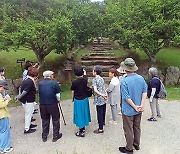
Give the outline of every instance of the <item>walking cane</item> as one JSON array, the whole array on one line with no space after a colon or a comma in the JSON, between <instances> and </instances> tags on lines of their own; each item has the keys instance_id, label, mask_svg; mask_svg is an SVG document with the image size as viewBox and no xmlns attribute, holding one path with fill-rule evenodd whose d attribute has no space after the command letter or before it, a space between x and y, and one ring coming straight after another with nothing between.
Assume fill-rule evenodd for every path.
<instances>
[{"instance_id":1,"label":"walking cane","mask_svg":"<svg viewBox=\"0 0 180 154\"><path fill-rule=\"evenodd\" d=\"M59 104L60 111L63 118L64 124L65 126L66 124L65 119L63 114L62 109L59 101L58 105Z\"/></svg>"}]
</instances>

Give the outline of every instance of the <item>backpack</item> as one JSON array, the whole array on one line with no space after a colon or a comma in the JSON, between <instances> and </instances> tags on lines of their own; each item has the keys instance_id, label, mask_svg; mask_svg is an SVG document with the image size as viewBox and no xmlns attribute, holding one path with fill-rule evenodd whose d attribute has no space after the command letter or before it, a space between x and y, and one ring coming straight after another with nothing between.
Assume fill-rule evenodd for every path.
<instances>
[{"instance_id":1,"label":"backpack","mask_svg":"<svg viewBox=\"0 0 180 154\"><path fill-rule=\"evenodd\" d=\"M165 87L163 83L159 78L155 77L157 79L160 81L160 90L158 96L159 98L164 99L166 98L167 94L166 89L165 91Z\"/></svg>"}]
</instances>

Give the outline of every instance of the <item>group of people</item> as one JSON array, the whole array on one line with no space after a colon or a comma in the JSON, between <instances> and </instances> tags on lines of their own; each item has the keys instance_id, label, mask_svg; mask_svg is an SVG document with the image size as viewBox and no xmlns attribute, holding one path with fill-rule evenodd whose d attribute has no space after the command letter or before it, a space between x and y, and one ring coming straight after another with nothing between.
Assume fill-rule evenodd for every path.
<instances>
[{"instance_id":1,"label":"group of people","mask_svg":"<svg viewBox=\"0 0 180 154\"><path fill-rule=\"evenodd\" d=\"M104 80L101 76L102 70L100 66L94 66L92 72L94 77L92 81L92 86L94 98L94 104L96 105L98 128L92 132L96 134L104 133L104 129L106 113L106 104L109 103L111 108L112 118L111 124L117 124L118 105L119 107L120 105L123 122L123 126L126 142L126 146L119 147L119 151L123 153L132 153L134 148L139 151L140 147L140 136L141 130L140 125L142 112L144 111L144 104L147 96L148 96L150 103L152 115L147 121L157 121L157 117L161 117L158 101L158 95L160 88L160 83L157 69L153 67L149 69L149 74L151 77L148 87L143 77L135 73L138 69L135 62L132 58L126 58L120 65L119 69L113 68L109 68L109 76L111 80L107 88L105 84ZM21 85L19 95L15 98L21 102L22 102L25 112L25 121L24 134L34 133L36 131L35 127L38 126L31 123L36 120L32 118L36 102L35 97L37 88L39 92L39 104L40 114L42 121L42 141L46 143L49 132L50 120L52 116L53 132L53 137L52 141L55 142L62 137L62 133L60 131L60 117L59 106L61 91L60 87L56 80L54 80L54 71L43 71L43 79L37 83L37 79L39 74L39 68L36 64L34 67L30 61L25 66L25 71L23 74L23 80ZM74 134L79 137L85 137L85 130L91 121L88 93L87 91L88 87L88 78L85 69L80 66L75 66L74 73L77 77L72 83L71 87L73 102L73 123L80 129ZM10 97L6 92L8 86L5 78L4 77L4 69L0 67L0 152L9 152L13 150L11 143L10 125L8 119L10 115L7 109L8 102L12 99Z\"/></svg>"}]
</instances>

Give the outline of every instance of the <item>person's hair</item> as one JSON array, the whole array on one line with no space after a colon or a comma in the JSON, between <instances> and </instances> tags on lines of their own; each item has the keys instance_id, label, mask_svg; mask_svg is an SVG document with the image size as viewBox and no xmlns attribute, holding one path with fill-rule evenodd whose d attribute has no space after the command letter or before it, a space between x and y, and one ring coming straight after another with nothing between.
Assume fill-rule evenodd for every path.
<instances>
[{"instance_id":1,"label":"person's hair","mask_svg":"<svg viewBox=\"0 0 180 154\"><path fill-rule=\"evenodd\" d=\"M32 62L28 60L29 61L26 61L24 68L24 69L28 70L28 68L32 66Z\"/></svg>"},{"instance_id":2,"label":"person's hair","mask_svg":"<svg viewBox=\"0 0 180 154\"><path fill-rule=\"evenodd\" d=\"M158 78L158 72L157 68L153 67L152 67L150 68L149 69L149 75L152 77L157 76Z\"/></svg>"},{"instance_id":3,"label":"person's hair","mask_svg":"<svg viewBox=\"0 0 180 154\"><path fill-rule=\"evenodd\" d=\"M38 72L37 68L31 67L29 67L28 70L28 75L32 77L37 77L38 76Z\"/></svg>"},{"instance_id":4,"label":"person's hair","mask_svg":"<svg viewBox=\"0 0 180 154\"><path fill-rule=\"evenodd\" d=\"M77 76L82 76L84 74L83 69L81 66L75 66L74 70L74 74Z\"/></svg>"},{"instance_id":5,"label":"person's hair","mask_svg":"<svg viewBox=\"0 0 180 154\"><path fill-rule=\"evenodd\" d=\"M119 73L116 68L110 68L109 71L110 72L113 74L114 74L115 77L119 75Z\"/></svg>"},{"instance_id":6,"label":"person's hair","mask_svg":"<svg viewBox=\"0 0 180 154\"><path fill-rule=\"evenodd\" d=\"M102 71L101 67L99 66L95 66L93 67L94 73L95 71L97 75L101 75Z\"/></svg>"}]
</instances>

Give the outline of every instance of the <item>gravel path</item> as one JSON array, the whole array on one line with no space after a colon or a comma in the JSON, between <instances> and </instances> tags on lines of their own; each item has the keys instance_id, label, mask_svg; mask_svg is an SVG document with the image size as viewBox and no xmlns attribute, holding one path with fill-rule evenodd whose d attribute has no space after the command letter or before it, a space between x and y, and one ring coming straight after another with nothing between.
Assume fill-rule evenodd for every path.
<instances>
[{"instance_id":1,"label":"gravel path","mask_svg":"<svg viewBox=\"0 0 180 154\"><path fill-rule=\"evenodd\" d=\"M116 154L121 153L117 150L119 146L124 146L125 144L124 133L122 127L122 119L120 115L119 116L117 125L113 125L108 123L109 120L111 120L111 114L109 105L107 105L106 123L105 130L104 134L93 134L93 130L97 128L97 124L96 117L95 107L92 103L92 100L90 100L91 112L92 121L89 126L86 130L86 134L85 138L80 138L75 136L74 134L77 130L77 129L72 122L72 116L73 104L70 99L62 102L62 107L65 118L67 125L64 125L61 118L61 131L63 134L62 138L56 142L52 142L52 128L48 137L48 141L44 143L41 139L41 122L39 114L35 114L36 121L33 123L38 125L36 133L24 135L24 111L22 106L9 109L11 116L10 120L12 129L12 144L15 150L11 153L18 154ZM140 151L135 151L135 153L142 154L180 154L180 102L176 101L160 101L160 108L162 112L162 117L156 122L148 122L147 120L150 116L150 108L147 100L146 104L142 119L142 126L141 147Z\"/></svg>"}]
</instances>

